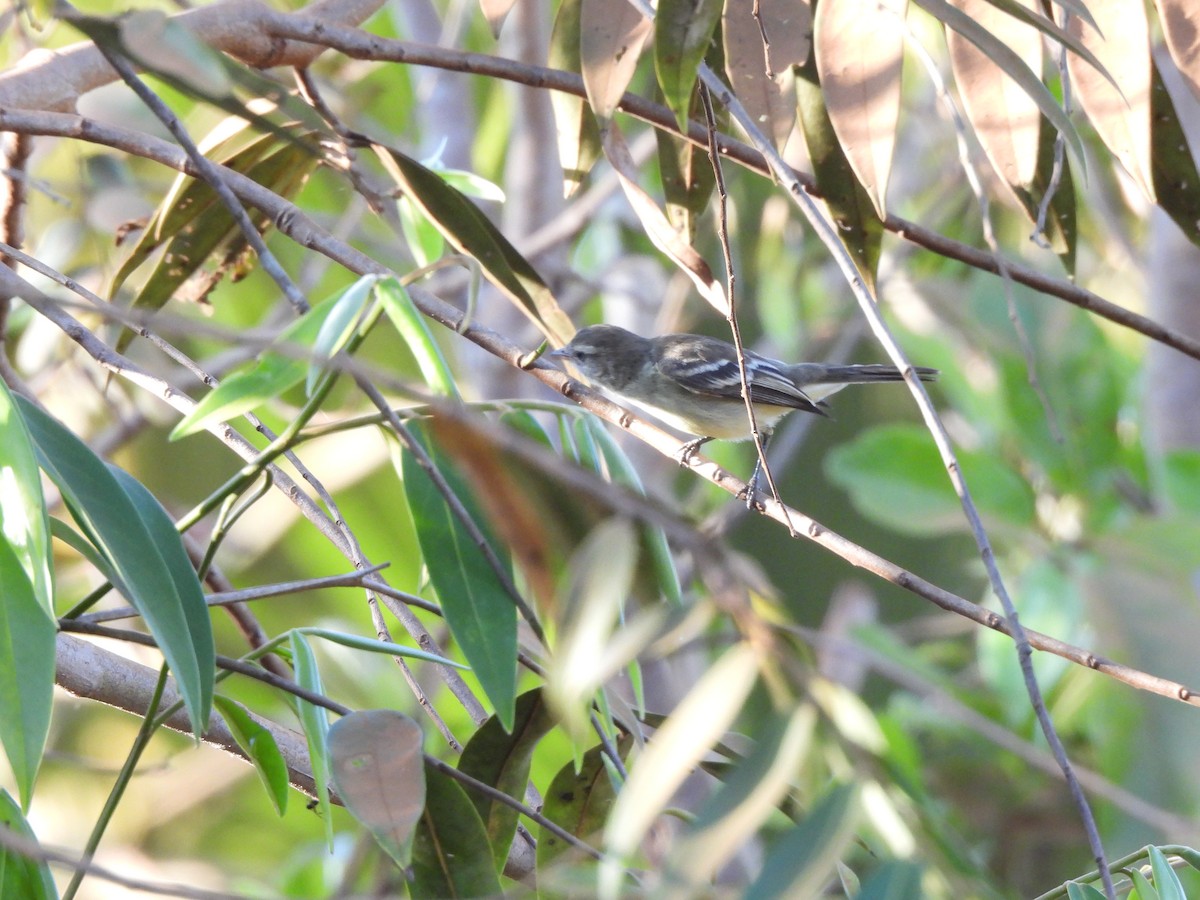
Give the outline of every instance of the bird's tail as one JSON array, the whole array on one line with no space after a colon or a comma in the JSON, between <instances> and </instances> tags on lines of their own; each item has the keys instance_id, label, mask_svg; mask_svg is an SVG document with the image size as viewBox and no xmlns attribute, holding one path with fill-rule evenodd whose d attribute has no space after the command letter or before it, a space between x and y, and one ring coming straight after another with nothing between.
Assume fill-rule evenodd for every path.
<instances>
[{"instance_id":1,"label":"bird's tail","mask_svg":"<svg viewBox=\"0 0 1200 900\"><path fill-rule=\"evenodd\" d=\"M793 376L799 384L807 385L830 384L841 385L855 383L890 382L904 380L900 370L893 366L876 364L829 366L818 364L801 364L793 367ZM913 367L920 380L928 382L935 381L939 373L937 369L925 367Z\"/></svg>"}]
</instances>

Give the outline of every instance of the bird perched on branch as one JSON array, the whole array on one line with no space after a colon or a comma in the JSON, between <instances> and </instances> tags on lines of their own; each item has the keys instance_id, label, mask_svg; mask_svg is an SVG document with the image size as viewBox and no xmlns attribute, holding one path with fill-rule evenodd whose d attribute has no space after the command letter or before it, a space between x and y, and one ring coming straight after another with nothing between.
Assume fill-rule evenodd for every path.
<instances>
[{"instance_id":1,"label":"bird perched on branch","mask_svg":"<svg viewBox=\"0 0 1200 900\"><path fill-rule=\"evenodd\" d=\"M615 325L596 325L582 328L566 346L549 354L551 358L565 361L588 382L648 412L664 422L696 438L680 449L679 460L683 464L702 444L712 439L745 440L753 436L742 393L742 379L734 344L702 335L675 333L647 339ZM827 416L825 398L849 384L903 381L901 370L889 365L828 365L817 363L789 364L748 351L743 353L747 381L758 427L765 440L782 417L796 409ZM914 367L914 372L923 381L935 381L938 371L930 368ZM757 465L748 492L752 498L759 470Z\"/></svg>"}]
</instances>

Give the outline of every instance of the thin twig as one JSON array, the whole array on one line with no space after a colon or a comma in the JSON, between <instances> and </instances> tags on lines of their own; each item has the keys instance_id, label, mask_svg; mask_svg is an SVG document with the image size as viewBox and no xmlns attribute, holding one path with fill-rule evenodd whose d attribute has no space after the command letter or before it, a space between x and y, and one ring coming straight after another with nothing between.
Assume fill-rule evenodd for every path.
<instances>
[{"instance_id":1,"label":"thin twig","mask_svg":"<svg viewBox=\"0 0 1200 900\"><path fill-rule=\"evenodd\" d=\"M727 319L733 340L741 383L741 391L757 456L756 471L760 468L767 480L771 495L776 502L783 503L765 452L764 439L758 428L746 364L745 351L736 311L736 274L728 232L728 195L716 140L717 125L708 88L700 84L699 94L709 135L709 158L713 170L718 201L717 216L717 229L727 274ZM752 506L757 499L751 495L757 488L752 477L746 500L747 506ZM789 518L788 527L790 536L796 537Z\"/></svg>"}]
</instances>

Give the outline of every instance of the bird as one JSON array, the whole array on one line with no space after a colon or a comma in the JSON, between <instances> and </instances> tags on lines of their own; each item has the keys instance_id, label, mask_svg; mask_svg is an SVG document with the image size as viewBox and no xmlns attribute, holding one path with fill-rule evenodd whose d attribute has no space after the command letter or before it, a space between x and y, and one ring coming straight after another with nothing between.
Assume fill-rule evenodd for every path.
<instances>
[{"instance_id":1,"label":"bird","mask_svg":"<svg viewBox=\"0 0 1200 900\"><path fill-rule=\"evenodd\" d=\"M565 362L586 381L621 400L645 410L663 422L695 438L682 446L677 457L682 465L705 443L713 439L740 441L753 437L742 394L742 377L734 344L706 335L673 333L647 338L615 325L601 324L581 328L566 345L548 354L553 360ZM895 366L874 364L830 365L819 363L786 363L744 349L745 371L757 425L765 441L781 418L795 410L828 416L826 398L849 384L903 381L903 373ZM917 377L924 381L935 381L939 370L914 366ZM748 487L748 499L752 498L761 466L757 464Z\"/></svg>"}]
</instances>

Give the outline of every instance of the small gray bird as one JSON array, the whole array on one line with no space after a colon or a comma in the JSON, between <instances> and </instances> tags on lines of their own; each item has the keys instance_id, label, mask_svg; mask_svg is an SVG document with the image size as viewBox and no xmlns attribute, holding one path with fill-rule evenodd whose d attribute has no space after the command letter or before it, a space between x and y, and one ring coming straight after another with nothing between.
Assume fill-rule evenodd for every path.
<instances>
[{"instance_id":1,"label":"small gray bird","mask_svg":"<svg viewBox=\"0 0 1200 900\"><path fill-rule=\"evenodd\" d=\"M680 451L681 463L709 439L745 440L753 436L742 396L742 384L734 344L702 335L675 333L647 339L614 325L596 325L582 328L566 346L549 354L551 358L564 360L590 383L647 411L669 425L697 437ZM825 399L848 384L903 381L901 371L890 365L825 365L817 363L789 364L747 351L743 355L757 426L767 436L783 416L796 409L827 416ZM934 368L913 368L922 381L934 381L938 373Z\"/></svg>"}]
</instances>

